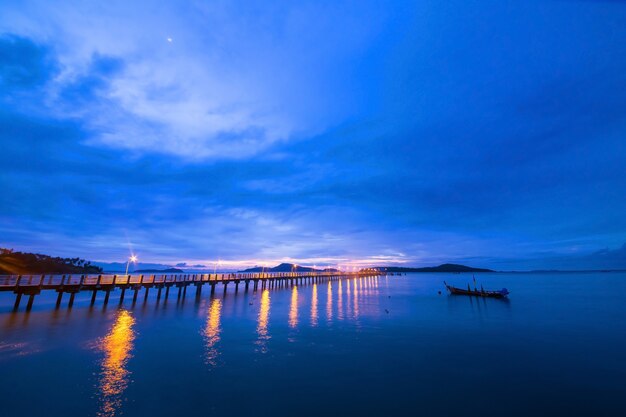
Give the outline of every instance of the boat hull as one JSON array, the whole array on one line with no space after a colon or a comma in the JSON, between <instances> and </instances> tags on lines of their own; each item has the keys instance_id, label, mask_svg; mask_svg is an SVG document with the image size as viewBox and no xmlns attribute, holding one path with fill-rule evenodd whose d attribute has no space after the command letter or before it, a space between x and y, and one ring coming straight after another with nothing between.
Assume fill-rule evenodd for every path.
<instances>
[{"instance_id":1,"label":"boat hull","mask_svg":"<svg viewBox=\"0 0 626 417\"><path fill-rule=\"evenodd\" d=\"M478 290L464 289L455 287L445 284L447 289L451 295L460 295L480 297L487 298L504 298L508 296L509 292L505 289L498 291L492 291Z\"/></svg>"}]
</instances>

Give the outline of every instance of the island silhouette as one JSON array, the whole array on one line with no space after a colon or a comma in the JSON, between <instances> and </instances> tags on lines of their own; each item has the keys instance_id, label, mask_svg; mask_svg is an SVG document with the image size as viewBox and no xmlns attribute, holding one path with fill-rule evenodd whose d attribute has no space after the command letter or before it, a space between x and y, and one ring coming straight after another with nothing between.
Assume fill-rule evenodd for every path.
<instances>
[{"instance_id":1,"label":"island silhouette","mask_svg":"<svg viewBox=\"0 0 626 417\"><path fill-rule=\"evenodd\" d=\"M0 248L0 274L27 274L52 273L75 274L101 273L103 269L90 263L92 262L79 258L70 258L52 257L47 255L31 253L16 252L11 249Z\"/></svg>"}]
</instances>

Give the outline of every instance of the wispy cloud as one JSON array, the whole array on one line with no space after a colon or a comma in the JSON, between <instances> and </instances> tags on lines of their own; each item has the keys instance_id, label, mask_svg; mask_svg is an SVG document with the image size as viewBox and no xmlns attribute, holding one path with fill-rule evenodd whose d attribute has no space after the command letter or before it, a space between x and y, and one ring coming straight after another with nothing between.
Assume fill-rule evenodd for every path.
<instances>
[{"instance_id":1,"label":"wispy cloud","mask_svg":"<svg viewBox=\"0 0 626 417\"><path fill-rule=\"evenodd\" d=\"M54 46L60 72L51 82L52 97L50 107L69 116L81 116L94 133L89 139L89 143L136 151L164 153L195 160L247 158L264 150L274 143L319 132L349 114L351 110L342 106L342 85L349 83L349 72L338 65L358 58L363 53L364 42L375 35L378 17L365 26L360 21L356 31L345 37L343 32L363 14L371 13L371 7L353 11L356 15L345 22L347 6L339 6L285 3L281 6L237 5L224 2L177 4L111 2L103 9L98 2L68 2L54 3L34 1L5 6L0 28Z\"/></svg>"}]
</instances>

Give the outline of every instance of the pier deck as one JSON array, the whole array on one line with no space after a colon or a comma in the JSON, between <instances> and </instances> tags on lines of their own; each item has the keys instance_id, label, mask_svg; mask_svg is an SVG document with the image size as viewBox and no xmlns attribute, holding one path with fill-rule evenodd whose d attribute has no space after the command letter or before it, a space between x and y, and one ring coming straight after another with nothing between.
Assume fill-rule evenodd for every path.
<instances>
[{"instance_id":1,"label":"pier deck","mask_svg":"<svg viewBox=\"0 0 626 417\"><path fill-rule=\"evenodd\" d=\"M286 283L291 285L305 283L322 282L354 277L364 277L386 275L382 272L373 270L356 272L277 272L255 273L176 274L162 274L140 275L136 274L122 275L105 274L87 275L53 274L31 275L0 275L0 292L12 292L16 294L14 310L18 310L23 296L28 295L27 310L31 309L36 295L44 291L57 291L56 309L60 307L64 294L69 294L68 307L72 307L76 293L92 291L91 304L95 303L97 292L101 291L105 293L104 304L108 304L110 292L120 288L120 304L124 299L126 290L133 290L133 303L137 298L138 294L141 289L145 290L144 297L148 297L149 290L153 288L157 290L157 299L161 298L164 289L166 299L172 287L177 288L177 297L185 296L188 286L192 285L196 287L196 295L200 295L203 285L210 285L212 295L218 282L222 284L225 293L228 285L232 283L237 291L241 282L247 292L251 284L254 292L260 285L262 289L280 286Z\"/></svg>"}]
</instances>

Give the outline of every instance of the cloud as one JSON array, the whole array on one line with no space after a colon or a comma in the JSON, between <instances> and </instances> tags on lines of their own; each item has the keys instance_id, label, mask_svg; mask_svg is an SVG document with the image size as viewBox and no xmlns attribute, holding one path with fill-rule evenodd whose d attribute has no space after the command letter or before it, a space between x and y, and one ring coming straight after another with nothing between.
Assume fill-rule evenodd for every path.
<instances>
[{"instance_id":1,"label":"cloud","mask_svg":"<svg viewBox=\"0 0 626 417\"><path fill-rule=\"evenodd\" d=\"M348 107L342 107L345 92L340 87L348 81L349 74L339 66L362 53L364 42L372 37L381 18L375 18L366 25L358 18L370 17L373 7L363 5L358 11L344 6L284 4L280 7L266 4L232 5L224 3L159 4L130 5L126 2L112 2L104 9L91 2L51 4L47 2L32 1L19 5L7 5L4 19L0 19L0 27L46 44L54 39L56 58L62 71L54 81L54 89L59 92L53 105L72 116L78 111L94 133L87 143L140 152L164 153L192 160L241 159L258 154L273 144L321 131L347 115ZM352 26L358 29L347 34L344 30Z\"/></svg>"},{"instance_id":2,"label":"cloud","mask_svg":"<svg viewBox=\"0 0 626 417\"><path fill-rule=\"evenodd\" d=\"M480 262L488 264L499 270L559 270L563 271L586 270L626 270L626 243L614 249L606 248L590 252L588 249L574 247L564 253L546 252L534 253L527 257L507 258L494 258L480 257L473 259L466 259L467 261Z\"/></svg>"},{"instance_id":3,"label":"cloud","mask_svg":"<svg viewBox=\"0 0 626 417\"><path fill-rule=\"evenodd\" d=\"M44 85L59 70L50 56L48 48L36 44L29 39L15 35L3 35L0 39L0 87L5 95L20 91L33 89Z\"/></svg>"},{"instance_id":4,"label":"cloud","mask_svg":"<svg viewBox=\"0 0 626 417\"><path fill-rule=\"evenodd\" d=\"M148 261L212 266L217 259L232 263L295 260L299 263L391 263L421 265L462 259L487 267L533 260L535 266L567 253L587 254L623 243L626 223L623 217L626 149L623 145L626 64L617 39L624 31L618 6L610 13L595 4L538 4L477 9L464 3L421 2L401 8L366 2L275 4L192 3L154 7L154 3L56 3L29 1L4 6L0 22L1 91L0 106L0 185L6 198L0 201L0 244L48 253L62 249L72 256L105 260L125 259L130 246Z\"/></svg>"}]
</instances>

